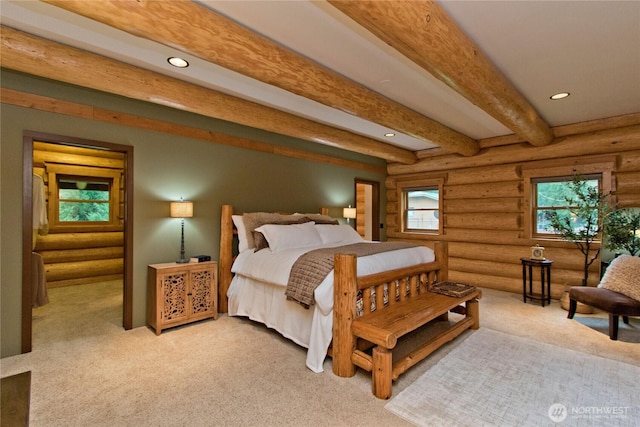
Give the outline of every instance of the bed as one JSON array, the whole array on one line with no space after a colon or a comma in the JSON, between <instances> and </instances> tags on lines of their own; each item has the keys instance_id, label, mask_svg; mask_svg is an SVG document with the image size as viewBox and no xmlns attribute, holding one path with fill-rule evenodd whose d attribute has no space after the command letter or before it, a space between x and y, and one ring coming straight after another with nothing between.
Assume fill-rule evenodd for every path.
<instances>
[{"instance_id":1,"label":"bed","mask_svg":"<svg viewBox=\"0 0 640 427\"><path fill-rule=\"evenodd\" d=\"M358 257L350 250L363 241L350 226L337 224L324 212L317 214L234 213L232 205L224 205L222 209L221 228L219 288L219 308L230 316L242 316L264 324L307 350L306 366L314 372L322 372L325 358L329 354L333 359L333 372L339 376L352 376L356 371L351 359L358 342L351 332L351 322L366 311L382 309L397 300L409 298L437 281L447 280L447 248L445 242L435 242L433 248L413 245L401 245L398 249L376 252L377 248L387 243L375 243L373 253ZM304 254L326 251L342 252L331 256L332 269L313 291L312 302L308 304L290 296L287 286L292 267ZM312 227L320 237L319 242L312 231Z\"/></svg>"}]
</instances>

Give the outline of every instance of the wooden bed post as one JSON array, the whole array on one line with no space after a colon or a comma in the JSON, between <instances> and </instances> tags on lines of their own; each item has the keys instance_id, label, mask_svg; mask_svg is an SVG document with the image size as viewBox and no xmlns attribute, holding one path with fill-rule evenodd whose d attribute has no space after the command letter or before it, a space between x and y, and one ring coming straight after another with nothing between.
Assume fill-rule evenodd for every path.
<instances>
[{"instance_id":1,"label":"wooden bed post","mask_svg":"<svg viewBox=\"0 0 640 427\"><path fill-rule=\"evenodd\" d=\"M444 241L436 241L434 244L434 250L436 259L440 264L439 270L437 274L437 281L440 282L448 280L448 242Z\"/></svg>"},{"instance_id":2,"label":"wooden bed post","mask_svg":"<svg viewBox=\"0 0 640 427\"><path fill-rule=\"evenodd\" d=\"M233 243L233 221L232 223L233 207L230 205L223 205L221 212L221 225L219 263L218 306L219 313L226 313L228 309L227 291L230 285L232 279L231 270L233 259L232 249Z\"/></svg>"},{"instance_id":3,"label":"wooden bed post","mask_svg":"<svg viewBox=\"0 0 640 427\"><path fill-rule=\"evenodd\" d=\"M356 346L356 338L351 331L351 324L356 315L357 282L357 273L356 256L352 254L339 254L335 255L334 270L333 348L332 365L334 374L341 377L353 377L357 369L351 360L351 356Z\"/></svg>"}]
</instances>

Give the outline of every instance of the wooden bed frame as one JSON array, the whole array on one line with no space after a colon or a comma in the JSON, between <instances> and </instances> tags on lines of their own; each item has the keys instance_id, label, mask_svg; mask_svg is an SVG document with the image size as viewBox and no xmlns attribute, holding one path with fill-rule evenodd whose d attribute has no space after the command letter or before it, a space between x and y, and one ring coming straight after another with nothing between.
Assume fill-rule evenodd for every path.
<instances>
[{"instance_id":1,"label":"wooden bed frame","mask_svg":"<svg viewBox=\"0 0 640 427\"><path fill-rule=\"evenodd\" d=\"M362 289L363 307L371 308L372 290L376 289L374 300L378 310L392 310L405 302L424 294L429 285L438 281L447 280L447 242L434 242L434 248L436 259L432 262L366 276L357 277L357 259L355 255L336 255L334 271L334 314L332 347L329 353L333 360L333 372L340 377L349 377L355 375L356 365L363 366L358 359L362 353L362 346L352 329L352 323L357 317L357 292ZM221 226L219 288L219 311L225 313L228 309L227 292L232 278L231 267L234 259L233 248L233 236L237 233L232 222L233 207L229 205L222 205ZM397 284L408 289L407 293L401 292L398 301L394 298L388 298L388 304L384 305L384 285ZM452 336L437 346L454 338Z\"/></svg>"}]
</instances>

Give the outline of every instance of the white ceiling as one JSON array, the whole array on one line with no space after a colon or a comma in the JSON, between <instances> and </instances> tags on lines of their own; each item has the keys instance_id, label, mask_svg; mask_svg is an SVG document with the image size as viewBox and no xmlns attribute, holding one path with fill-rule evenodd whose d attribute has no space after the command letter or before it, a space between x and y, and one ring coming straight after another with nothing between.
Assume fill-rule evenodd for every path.
<instances>
[{"instance_id":1,"label":"white ceiling","mask_svg":"<svg viewBox=\"0 0 640 427\"><path fill-rule=\"evenodd\" d=\"M550 127L640 112L640 1L515 1L443 1L441 5L483 52L525 97ZM225 1L199 0L205 5L273 40L363 85L475 139L511 134L513 132L351 20L328 3L321 1ZM388 129L182 53L38 1L1 0L0 7L2 24L230 94L413 150L434 147L424 142L401 134L391 139L382 136ZM192 65L180 71L168 65L166 58L173 55L185 57ZM550 101L549 95L566 90L572 95L561 101Z\"/></svg>"}]
</instances>

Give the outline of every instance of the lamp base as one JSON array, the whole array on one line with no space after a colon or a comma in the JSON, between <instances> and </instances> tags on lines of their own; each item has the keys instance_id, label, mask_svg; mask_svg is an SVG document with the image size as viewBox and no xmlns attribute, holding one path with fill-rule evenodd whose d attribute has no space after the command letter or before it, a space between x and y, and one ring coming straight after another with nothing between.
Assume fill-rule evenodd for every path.
<instances>
[{"instance_id":1,"label":"lamp base","mask_svg":"<svg viewBox=\"0 0 640 427\"><path fill-rule=\"evenodd\" d=\"M176 260L176 263L180 264L185 263L189 263L190 260L188 259L180 259Z\"/></svg>"}]
</instances>

